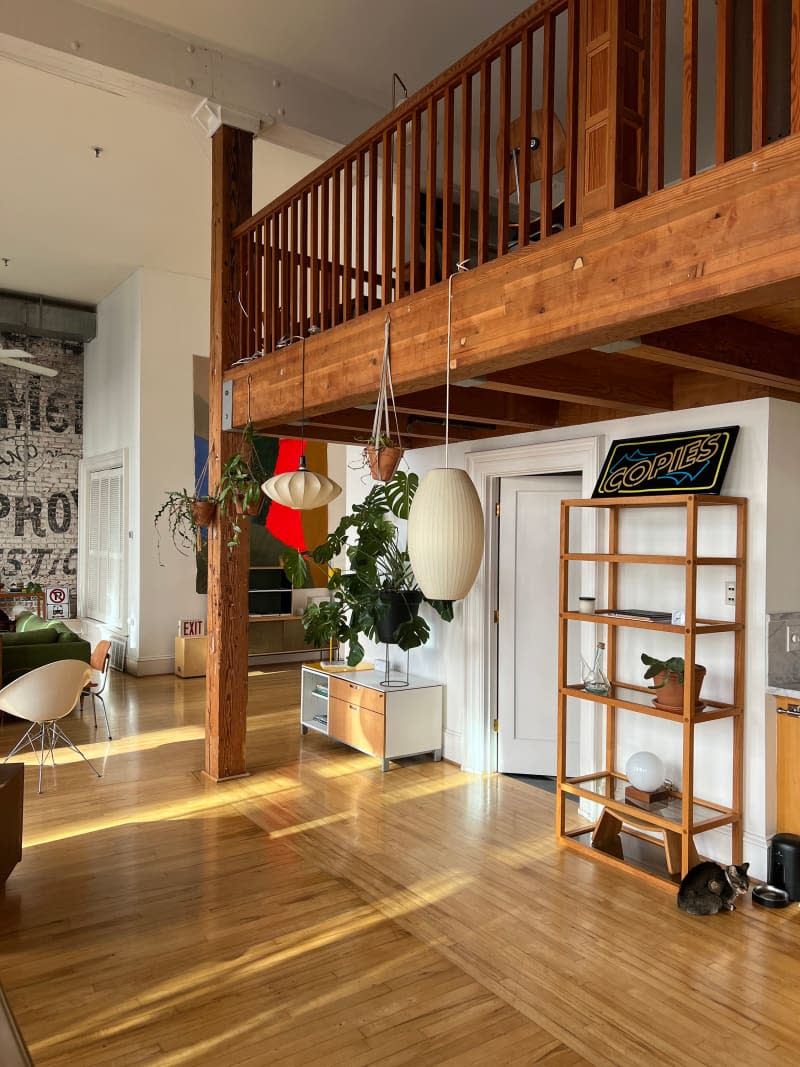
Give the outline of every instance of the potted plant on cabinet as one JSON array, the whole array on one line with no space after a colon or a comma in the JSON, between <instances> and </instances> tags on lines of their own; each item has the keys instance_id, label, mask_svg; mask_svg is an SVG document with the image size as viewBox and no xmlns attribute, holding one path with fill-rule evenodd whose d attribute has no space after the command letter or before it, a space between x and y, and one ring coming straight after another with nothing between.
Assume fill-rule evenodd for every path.
<instances>
[{"instance_id":1,"label":"potted plant on cabinet","mask_svg":"<svg viewBox=\"0 0 800 1067\"><path fill-rule=\"evenodd\" d=\"M663 661L642 652L641 659L646 668L645 680L654 679L654 685L649 687L659 692L653 703L664 710L681 711L684 705L685 660L681 657L672 657ZM693 701L695 707L700 705L699 697L706 671L705 666L694 664Z\"/></svg>"},{"instance_id":2,"label":"potted plant on cabinet","mask_svg":"<svg viewBox=\"0 0 800 1067\"><path fill-rule=\"evenodd\" d=\"M398 529L391 518L406 519L418 484L418 475L398 472L389 483L374 486L362 503L356 505L322 544L307 554L291 549L283 556L284 571L295 587L305 585L309 560L329 568L328 588L332 594L329 602L309 606L302 617L309 643L320 644L335 640L348 642L348 665L355 666L364 658L361 636L396 644L405 651L425 644L430 637L430 626L417 612L424 598L416 583L406 549L400 546ZM443 620L451 621L453 617L452 602L428 601ZM349 568L345 572L328 566L342 551L346 552Z\"/></svg>"}]
</instances>

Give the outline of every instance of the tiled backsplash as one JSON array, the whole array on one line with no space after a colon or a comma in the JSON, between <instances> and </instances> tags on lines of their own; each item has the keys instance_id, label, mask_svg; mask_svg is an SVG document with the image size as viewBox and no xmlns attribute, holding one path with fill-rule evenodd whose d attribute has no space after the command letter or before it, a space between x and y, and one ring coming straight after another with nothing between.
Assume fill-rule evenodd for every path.
<instances>
[{"instance_id":1,"label":"tiled backsplash","mask_svg":"<svg viewBox=\"0 0 800 1067\"><path fill-rule=\"evenodd\" d=\"M767 652L768 668L768 686L777 688L796 689L800 690L800 652L787 652L787 626L800 626L800 612L783 612L770 614L768 620Z\"/></svg>"}]
</instances>

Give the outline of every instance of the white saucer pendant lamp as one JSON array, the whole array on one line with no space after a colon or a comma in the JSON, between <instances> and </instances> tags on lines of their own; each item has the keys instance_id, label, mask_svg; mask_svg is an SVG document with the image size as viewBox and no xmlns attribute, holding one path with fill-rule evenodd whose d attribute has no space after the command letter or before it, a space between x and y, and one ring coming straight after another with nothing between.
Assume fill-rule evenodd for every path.
<instances>
[{"instance_id":1,"label":"white saucer pendant lamp","mask_svg":"<svg viewBox=\"0 0 800 1067\"><path fill-rule=\"evenodd\" d=\"M484 545L484 518L478 494L472 481L464 470L457 468L438 468L428 472L422 480L411 507L408 523L408 550L413 570L423 594L429 599L462 600L473 585L482 561Z\"/></svg>"},{"instance_id":2,"label":"white saucer pendant lamp","mask_svg":"<svg viewBox=\"0 0 800 1067\"><path fill-rule=\"evenodd\" d=\"M306 469L305 455L301 455L298 469L269 478L261 487L266 496L275 501L295 510L312 510L326 505L341 493L341 487L326 476Z\"/></svg>"}]
</instances>

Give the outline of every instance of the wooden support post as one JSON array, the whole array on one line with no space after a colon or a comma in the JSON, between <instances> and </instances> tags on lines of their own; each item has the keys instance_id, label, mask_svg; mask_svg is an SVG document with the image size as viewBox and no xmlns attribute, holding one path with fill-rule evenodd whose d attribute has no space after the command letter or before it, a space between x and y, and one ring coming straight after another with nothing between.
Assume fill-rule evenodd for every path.
<instances>
[{"instance_id":1,"label":"wooden support post","mask_svg":"<svg viewBox=\"0 0 800 1067\"><path fill-rule=\"evenodd\" d=\"M581 0L580 15L579 144L578 219L582 220L645 195L647 188L649 65L650 4L644 0Z\"/></svg>"},{"instance_id":2,"label":"wooden support post","mask_svg":"<svg viewBox=\"0 0 800 1067\"><path fill-rule=\"evenodd\" d=\"M209 529L208 556L208 659L206 693L205 749L205 773L215 781L246 774L245 751L247 696L247 647L248 631L247 582L249 562L249 531L245 523L238 548L230 552L227 545L230 535L230 522L219 514ZM222 465L238 450L239 434L222 432L222 376L235 359L240 313L235 280L240 276L236 249L242 245L233 241L233 229L250 216L252 209L252 135L223 125L212 137L212 232L209 422L209 481L211 493L218 484Z\"/></svg>"}]
</instances>

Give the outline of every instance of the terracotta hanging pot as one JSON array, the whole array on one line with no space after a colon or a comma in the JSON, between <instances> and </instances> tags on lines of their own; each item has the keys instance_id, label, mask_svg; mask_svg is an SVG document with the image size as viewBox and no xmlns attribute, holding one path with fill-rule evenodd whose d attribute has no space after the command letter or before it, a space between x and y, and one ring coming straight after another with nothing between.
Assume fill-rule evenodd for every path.
<instances>
[{"instance_id":1,"label":"terracotta hanging pot","mask_svg":"<svg viewBox=\"0 0 800 1067\"><path fill-rule=\"evenodd\" d=\"M684 685L675 674L661 671L654 679L656 692L653 702L655 706L663 710L682 712L684 700ZM700 665L694 665L694 688L693 692L695 709L701 706L700 693L707 669Z\"/></svg>"},{"instance_id":2,"label":"terracotta hanging pot","mask_svg":"<svg viewBox=\"0 0 800 1067\"><path fill-rule=\"evenodd\" d=\"M371 475L374 480L384 482L390 481L394 475L404 454L404 449L399 447L367 445L364 451L368 461Z\"/></svg>"},{"instance_id":3,"label":"terracotta hanging pot","mask_svg":"<svg viewBox=\"0 0 800 1067\"><path fill-rule=\"evenodd\" d=\"M212 500L197 500L192 503L191 508L193 519L196 526L209 526L213 521L216 510L216 502Z\"/></svg>"}]
</instances>

